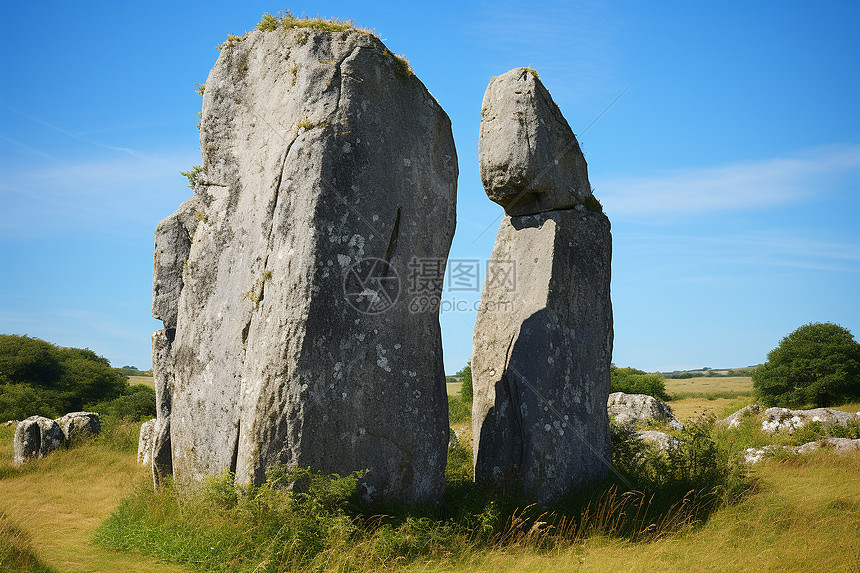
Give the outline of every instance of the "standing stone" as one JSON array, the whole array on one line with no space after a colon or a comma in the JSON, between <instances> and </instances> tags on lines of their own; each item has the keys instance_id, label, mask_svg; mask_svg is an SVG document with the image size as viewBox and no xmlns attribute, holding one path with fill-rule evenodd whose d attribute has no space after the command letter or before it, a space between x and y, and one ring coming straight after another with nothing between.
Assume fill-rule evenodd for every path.
<instances>
[{"instance_id":1,"label":"standing stone","mask_svg":"<svg viewBox=\"0 0 860 573\"><path fill-rule=\"evenodd\" d=\"M164 477L172 476L172 452L170 436L171 405L173 381L172 383L171 357L170 352L176 329L163 329L152 334L153 377L156 399L156 418L150 431L150 448L154 487L158 487Z\"/></svg>"},{"instance_id":2,"label":"standing stone","mask_svg":"<svg viewBox=\"0 0 860 573\"><path fill-rule=\"evenodd\" d=\"M143 423L140 429L137 459L138 463L145 466L151 466L153 458L153 439L156 423L156 419L150 419Z\"/></svg>"},{"instance_id":3,"label":"standing stone","mask_svg":"<svg viewBox=\"0 0 860 573\"><path fill-rule=\"evenodd\" d=\"M413 296L438 303L441 285L436 276L413 276L428 267L442 273L455 226L457 163L449 118L422 84L374 35L354 30L336 32L301 28L254 33L224 46L206 82L201 125L202 172L196 177L194 218L177 213L160 225L156 248L156 312L167 329L154 337L154 377L169 399L159 397L158 429L168 427L173 477L180 486L230 469L239 483L263 482L266 470L277 464L341 473L368 469L360 488L369 500L442 501L448 437L447 406L437 305L420 308ZM195 226L186 243L180 231Z\"/></svg>"},{"instance_id":4,"label":"standing stone","mask_svg":"<svg viewBox=\"0 0 860 573\"><path fill-rule=\"evenodd\" d=\"M530 71L520 68L493 79L485 97L479 145L481 172L488 196L505 207L509 215L503 219L495 242L477 316L472 351L473 397L473 434L475 441L475 480L499 480L519 483L528 495L545 503L587 482L603 478L611 464L607 404L613 335L610 290L611 240L608 217L592 209L599 204L590 194L584 160L579 161L579 148L573 136L542 84ZM549 151L522 156L516 148L525 144L513 135L526 132L528 142L540 142L535 149L549 149L562 154L554 158ZM520 190L534 190L533 176L542 182L540 192L527 202L508 200Z\"/></svg>"},{"instance_id":5,"label":"standing stone","mask_svg":"<svg viewBox=\"0 0 860 573\"><path fill-rule=\"evenodd\" d=\"M66 440L62 429L54 420L39 416L31 416L17 424L14 440L14 453L13 462L15 466L20 466L34 459L39 459L63 445Z\"/></svg>"},{"instance_id":6,"label":"standing stone","mask_svg":"<svg viewBox=\"0 0 860 573\"><path fill-rule=\"evenodd\" d=\"M55 420L60 427L65 437L66 442L75 438L82 438L95 436L99 434L101 429L99 414L94 412L73 412Z\"/></svg>"}]
</instances>

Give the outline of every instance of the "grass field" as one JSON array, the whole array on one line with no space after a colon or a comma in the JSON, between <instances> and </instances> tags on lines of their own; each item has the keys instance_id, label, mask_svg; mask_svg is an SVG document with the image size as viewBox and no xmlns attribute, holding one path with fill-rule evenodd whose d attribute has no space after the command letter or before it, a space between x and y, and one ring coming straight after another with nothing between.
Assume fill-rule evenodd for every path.
<instances>
[{"instance_id":1,"label":"grass field","mask_svg":"<svg viewBox=\"0 0 860 573\"><path fill-rule=\"evenodd\" d=\"M154 384L153 377L149 376L129 376L128 379L129 385L144 385L154 389Z\"/></svg>"},{"instance_id":2,"label":"grass field","mask_svg":"<svg viewBox=\"0 0 860 573\"><path fill-rule=\"evenodd\" d=\"M458 382L456 383L446 383L447 391L447 396L453 396L458 395L463 384Z\"/></svg>"},{"instance_id":3,"label":"grass field","mask_svg":"<svg viewBox=\"0 0 860 573\"><path fill-rule=\"evenodd\" d=\"M151 479L148 470L136 464L136 452L122 451L104 444L88 443L72 449L58 451L19 470L12 467L12 440L15 428L1 428L0 433L0 515L0 532L15 528L26 534L18 538L29 543L38 559L58 572L131 573L182 572L188 569L155 562L152 558L134 553L122 553L106 550L91 543L93 532L110 514L123 498L129 496L143 481ZM0 537L0 556L11 541L7 534ZM0 571L14 571L22 569L13 564L0 563ZM137 434L134 428L129 434Z\"/></svg>"},{"instance_id":4,"label":"grass field","mask_svg":"<svg viewBox=\"0 0 860 573\"><path fill-rule=\"evenodd\" d=\"M747 393L752 394L753 389L751 377L745 376L726 377L720 376L708 377L684 379L665 379L666 390L671 394L680 393L695 393L702 394L720 392L730 392Z\"/></svg>"},{"instance_id":5,"label":"grass field","mask_svg":"<svg viewBox=\"0 0 860 573\"><path fill-rule=\"evenodd\" d=\"M406 570L436 572L448 571L531 572L570 570L647 572L664 570L692 572L719 571L747 572L824 571L858 571L860 553L860 478L860 457L821 452L813 456L789 460L773 459L754 468L757 484L741 503L721 509L706 522L653 542L635 542L597 537L547 552L517 545L471 553L463 557L416 562ZM74 449L61 451L22 470L11 469L11 432L5 427L0 433L3 446L0 456L0 511L7 517L0 517L0 556L11 538L5 532L17 530L17 539L30 546L36 558L47 567L29 571L154 573L188 571L134 552L112 551L92 543L93 532L120 502L148 479L148 472L136 464L134 453L118 451L103 444L85 444ZM2 571L17 569L0 563Z\"/></svg>"},{"instance_id":6,"label":"grass field","mask_svg":"<svg viewBox=\"0 0 860 573\"><path fill-rule=\"evenodd\" d=\"M545 572L565 571L590 572L617 571L640 573L659 571L675 571L690 573L730 571L736 573L831 571L860 572L860 481L860 456L843 457L824 451L812 457L781 461L771 460L754 469L758 479L755 491L739 504L721 509L705 523L682 532L650 543L634 543L603 538L592 538L580 545L546 553L516 548L477 554L466 563L443 563L413 567L414 571Z\"/></svg>"},{"instance_id":7,"label":"grass field","mask_svg":"<svg viewBox=\"0 0 860 573\"><path fill-rule=\"evenodd\" d=\"M675 398L668 403L679 420L686 420L704 415L712 415L718 418L722 418L746 405L753 403L753 392L752 379L748 377L724 377L720 376L684 379L665 379L666 391Z\"/></svg>"}]
</instances>

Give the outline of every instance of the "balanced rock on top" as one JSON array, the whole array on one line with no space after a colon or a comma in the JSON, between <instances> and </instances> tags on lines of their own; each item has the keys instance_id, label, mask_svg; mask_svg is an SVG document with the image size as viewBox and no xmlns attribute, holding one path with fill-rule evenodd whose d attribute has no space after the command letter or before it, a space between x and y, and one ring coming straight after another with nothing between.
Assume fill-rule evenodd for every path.
<instances>
[{"instance_id":1,"label":"balanced rock on top","mask_svg":"<svg viewBox=\"0 0 860 573\"><path fill-rule=\"evenodd\" d=\"M513 216L530 214L559 209L567 209L586 202L592 195L587 173L587 166L575 135L535 71L528 68L516 68L492 79L485 93L482 104L479 143L479 165L482 182L489 198L504 207L507 214Z\"/></svg>"}]
</instances>

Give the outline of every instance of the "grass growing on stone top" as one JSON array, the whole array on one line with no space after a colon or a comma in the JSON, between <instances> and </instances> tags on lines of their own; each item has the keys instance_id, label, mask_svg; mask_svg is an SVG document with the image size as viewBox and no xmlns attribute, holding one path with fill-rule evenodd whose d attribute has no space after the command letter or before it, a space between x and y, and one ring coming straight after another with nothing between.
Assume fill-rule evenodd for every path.
<instances>
[{"instance_id":1,"label":"grass growing on stone top","mask_svg":"<svg viewBox=\"0 0 860 573\"><path fill-rule=\"evenodd\" d=\"M339 32L353 30L365 33L371 33L366 29L357 28L352 20L333 19L318 17L312 18L295 16L290 10L280 12L277 16L268 13L264 13L256 28L261 31L274 31L280 29L309 28L333 32Z\"/></svg>"}]
</instances>

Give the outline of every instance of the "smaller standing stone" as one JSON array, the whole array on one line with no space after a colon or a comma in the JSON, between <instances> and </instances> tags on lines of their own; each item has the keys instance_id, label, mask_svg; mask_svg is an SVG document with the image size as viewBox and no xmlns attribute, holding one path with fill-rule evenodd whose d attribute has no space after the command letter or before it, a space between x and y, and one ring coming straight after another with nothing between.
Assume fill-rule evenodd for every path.
<instances>
[{"instance_id":1,"label":"smaller standing stone","mask_svg":"<svg viewBox=\"0 0 860 573\"><path fill-rule=\"evenodd\" d=\"M154 436L157 420L154 418L143 423L140 432L137 459L138 463L145 466L152 464L152 458L154 442Z\"/></svg>"},{"instance_id":2,"label":"smaller standing stone","mask_svg":"<svg viewBox=\"0 0 860 573\"><path fill-rule=\"evenodd\" d=\"M27 463L33 459L39 459L61 446L65 443L65 437L61 428L54 420L39 416L31 416L18 424L15 434L14 443L14 466L20 466Z\"/></svg>"},{"instance_id":3,"label":"smaller standing stone","mask_svg":"<svg viewBox=\"0 0 860 573\"><path fill-rule=\"evenodd\" d=\"M99 434L101 429L99 414L94 412L73 412L55 420L62 430L66 440L69 441L74 437L82 438L95 436Z\"/></svg>"}]
</instances>

